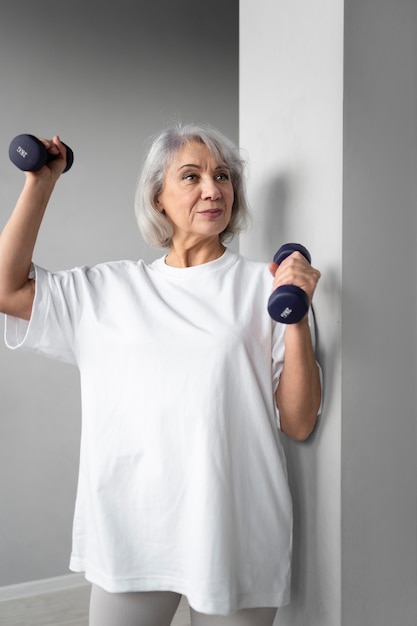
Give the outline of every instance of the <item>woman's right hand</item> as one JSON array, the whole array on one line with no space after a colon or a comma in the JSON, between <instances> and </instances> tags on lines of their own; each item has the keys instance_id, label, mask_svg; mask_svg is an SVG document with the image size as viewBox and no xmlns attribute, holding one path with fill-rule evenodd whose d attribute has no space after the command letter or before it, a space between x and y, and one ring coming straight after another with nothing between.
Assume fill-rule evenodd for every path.
<instances>
[{"instance_id":1,"label":"woman's right hand","mask_svg":"<svg viewBox=\"0 0 417 626\"><path fill-rule=\"evenodd\" d=\"M49 161L39 170L35 171L28 171L24 173L29 181L31 178L48 181L55 183L63 172L67 163L67 151L65 146L60 140L59 136L55 135L52 139L38 138L45 146L48 152L56 158Z\"/></svg>"}]
</instances>

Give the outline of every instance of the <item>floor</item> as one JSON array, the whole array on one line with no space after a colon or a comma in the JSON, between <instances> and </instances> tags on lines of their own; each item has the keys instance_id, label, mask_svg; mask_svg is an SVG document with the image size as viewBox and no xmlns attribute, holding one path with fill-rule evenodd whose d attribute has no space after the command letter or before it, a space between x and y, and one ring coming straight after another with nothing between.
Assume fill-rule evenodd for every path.
<instances>
[{"instance_id":1,"label":"floor","mask_svg":"<svg viewBox=\"0 0 417 626\"><path fill-rule=\"evenodd\" d=\"M0 626L88 626L88 609L90 590L90 586L84 586L66 590L13 600L0 601ZM190 626L189 612L187 602L183 598L171 626Z\"/></svg>"}]
</instances>

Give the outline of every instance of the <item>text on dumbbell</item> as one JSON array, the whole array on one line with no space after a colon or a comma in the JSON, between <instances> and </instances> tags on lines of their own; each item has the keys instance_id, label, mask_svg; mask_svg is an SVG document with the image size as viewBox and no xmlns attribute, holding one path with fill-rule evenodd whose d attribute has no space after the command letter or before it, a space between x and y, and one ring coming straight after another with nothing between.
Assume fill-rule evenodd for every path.
<instances>
[{"instance_id":1,"label":"text on dumbbell","mask_svg":"<svg viewBox=\"0 0 417 626\"><path fill-rule=\"evenodd\" d=\"M279 315L283 318L287 318L292 312L292 309L288 307L286 307L286 309Z\"/></svg>"},{"instance_id":2,"label":"text on dumbbell","mask_svg":"<svg viewBox=\"0 0 417 626\"><path fill-rule=\"evenodd\" d=\"M18 146L17 151L23 158L27 158L26 157L28 153L20 146Z\"/></svg>"}]
</instances>

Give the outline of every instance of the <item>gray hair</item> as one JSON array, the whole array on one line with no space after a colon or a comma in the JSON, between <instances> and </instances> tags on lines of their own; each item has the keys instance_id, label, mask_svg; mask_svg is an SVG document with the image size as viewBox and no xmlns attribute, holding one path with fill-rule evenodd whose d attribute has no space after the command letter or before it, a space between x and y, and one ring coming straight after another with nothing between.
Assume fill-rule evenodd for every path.
<instances>
[{"instance_id":1,"label":"gray hair","mask_svg":"<svg viewBox=\"0 0 417 626\"><path fill-rule=\"evenodd\" d=\"M244 177L245 164L236 146L216 129L206 124L191 123L186 125L180 125L163 131L155 137L145 160L136 191L135 202L135 212L140 231L146 242L151 245L162 248L169 248L173 234L172 227L167 218L156 207L156 199L163 189L165 172L176 155L184 146L192 142L204 143L215 158L224 161L231 173L231 180L234 191L234 200L231 217L227 228L219 235L222 242L230 240L237 233L244 229L249 218L249 210L246 193Z\"/></svg>"}]
</instances>

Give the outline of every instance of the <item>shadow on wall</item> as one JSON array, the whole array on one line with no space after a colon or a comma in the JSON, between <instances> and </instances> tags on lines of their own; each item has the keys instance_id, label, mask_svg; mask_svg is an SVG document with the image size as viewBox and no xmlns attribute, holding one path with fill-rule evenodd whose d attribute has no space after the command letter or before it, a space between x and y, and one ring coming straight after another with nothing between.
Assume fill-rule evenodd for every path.
<instances>
[{"instance_id":1,"label":"shadow on wall","mask_svg":"<svg viewBox=\"0 0 417 626\"><path fill-rule=\"evenodd\" d=\"M330 400L329 394L333 388L339 348L336 330L333 337L329 337L330 329L326 329L326 345L321 341L320 330L320 310L323 306L329 310L337 310L340 293L340 281L335 271L330 268L319 268L322 272L322 277L316 294L314 311L316 340L316 357L322 368L324 393L323 406L316 430L306 442L301 443L290 440L284 436L283 442L286 453L290 488L292 494L294 514L292 578L291 592L292 598L290 605L281 609L280 614L281 624L300 623L307 607L315 606L314 615L322 615L326 605L325 590L317 576L322 569L322 558L321 549L316 540L320 533L317 527L319 517L319 464L318 453L322 430L327 417L326 407ZM297 210L296 196L297 184L290 172L281 172L270 179L264 190L263 217L261 227L260 238L269 253L276 251L280 245L287 242L287 237L297 236L298 229L294 223L292 212ZM312 575L315 579L314 590L309 583ZM305 228L299 230L305 233Z\"/></svg>"},{"instance_id":2,"label":"shadow on wall","mask_svg":"<svg viewBox=\"0 0 417 626\"><path fill-rule=\"evenodd\" d=\"M262 222L263 233L261 239L267 243L268 251L273 251L273 255L279 247L285 242L282 239L282 234L288 230L285 218L287 211L292 188L290 175L287 173L282 173L271 179L267 187L265 199L265 218Z\"/></svg>"}]
</instances>

